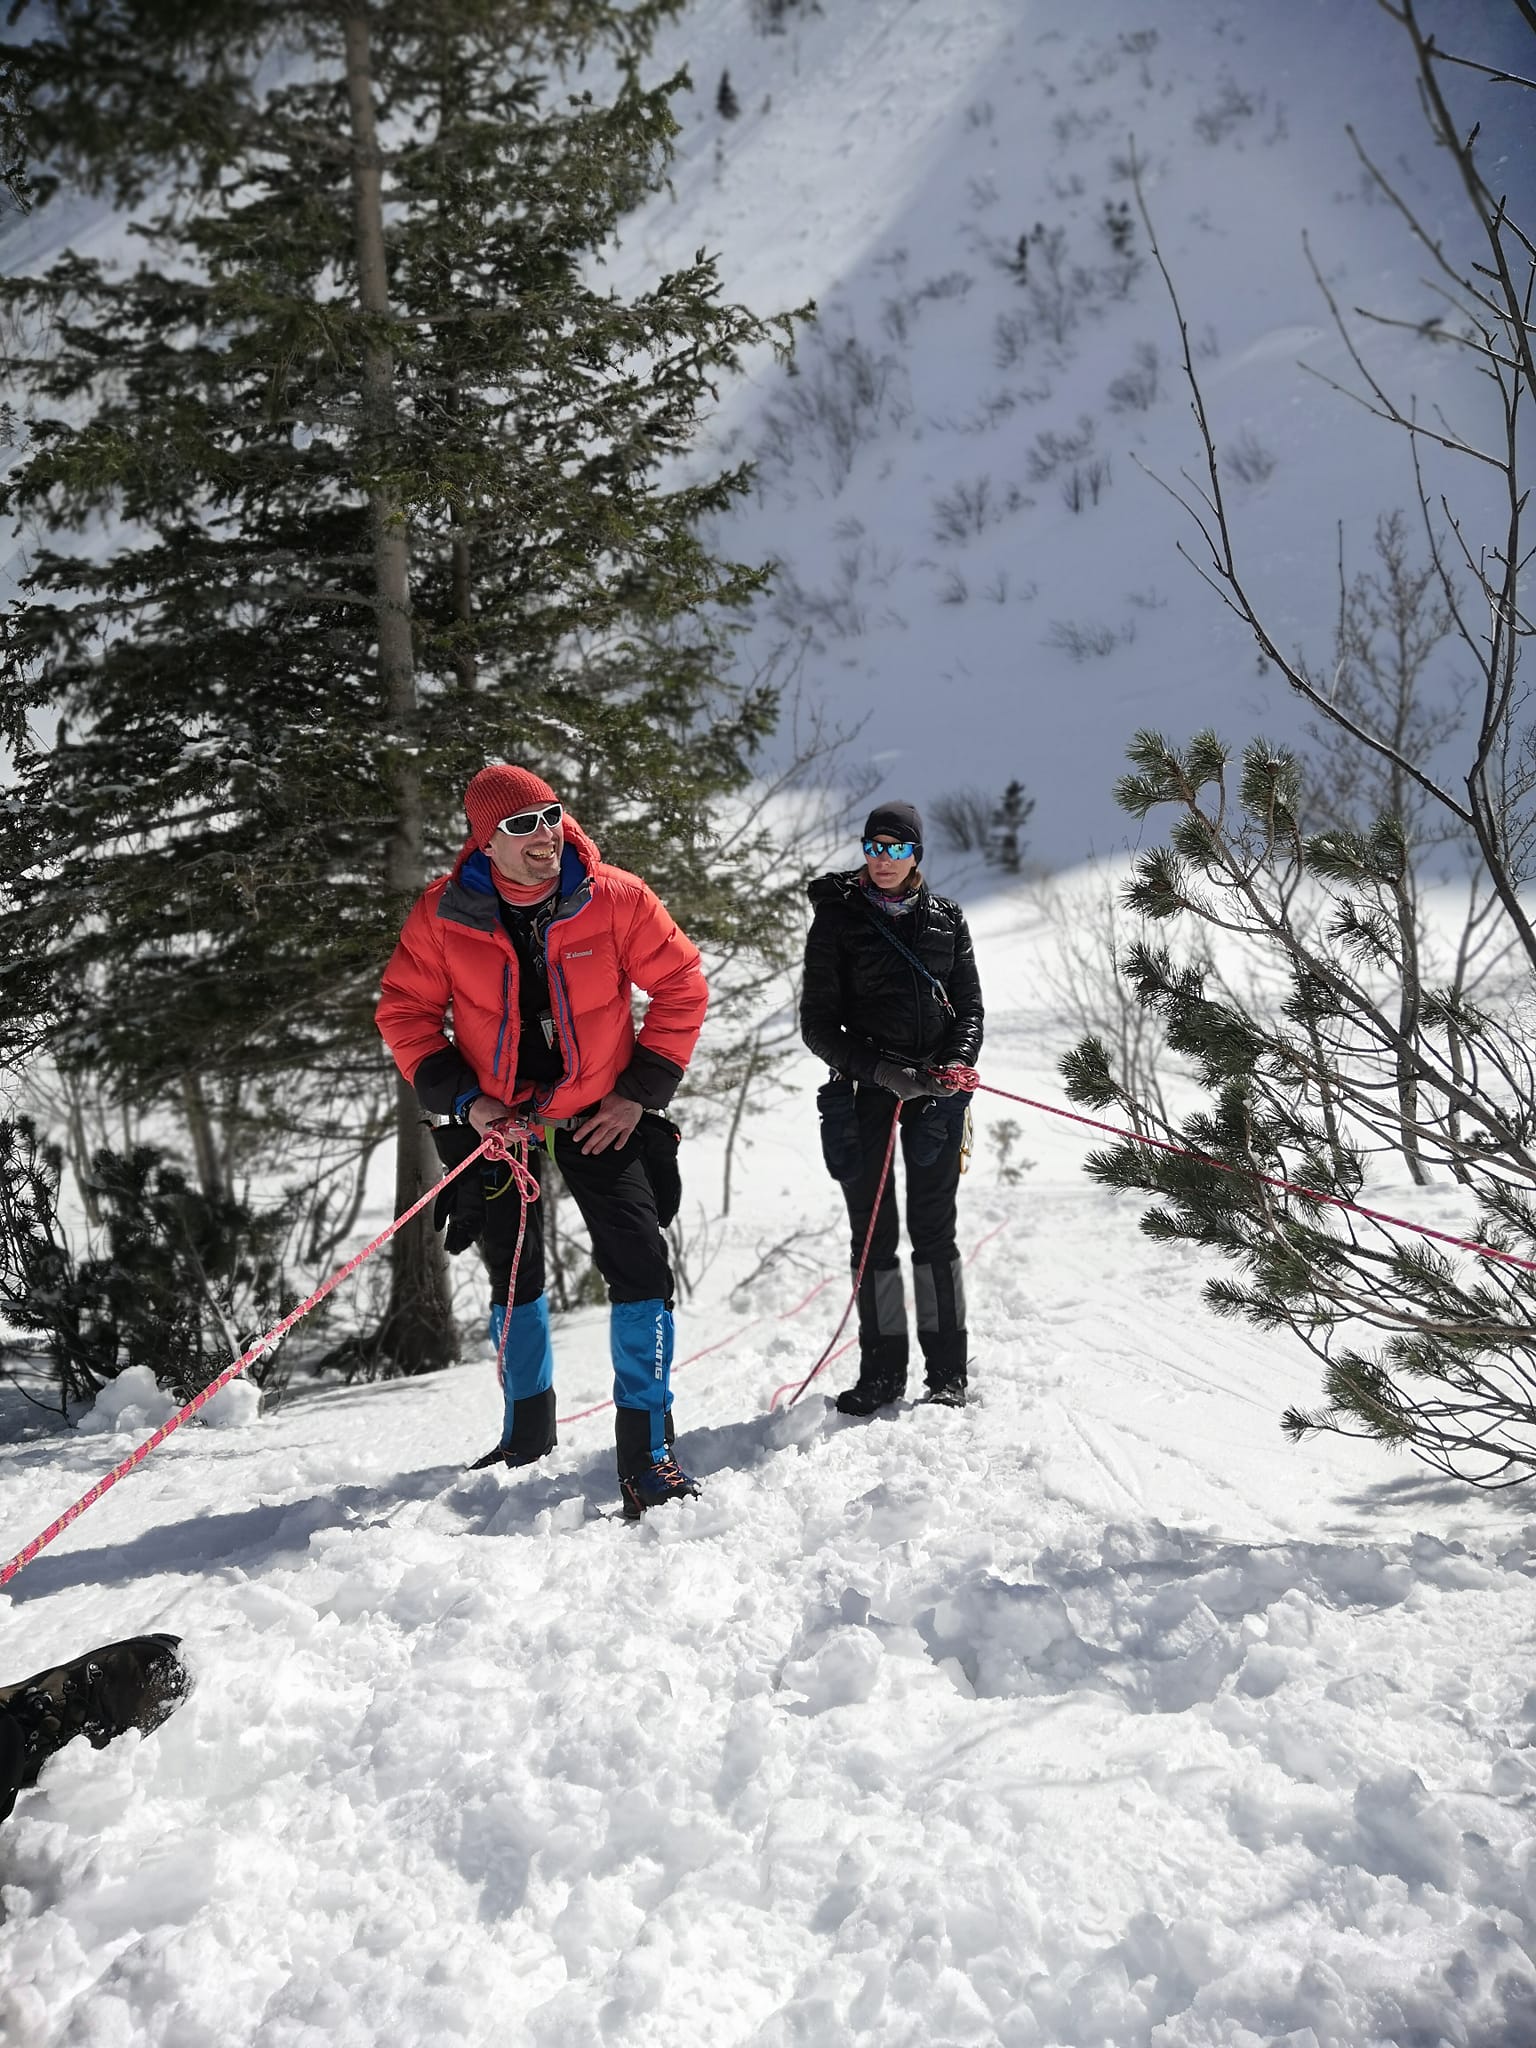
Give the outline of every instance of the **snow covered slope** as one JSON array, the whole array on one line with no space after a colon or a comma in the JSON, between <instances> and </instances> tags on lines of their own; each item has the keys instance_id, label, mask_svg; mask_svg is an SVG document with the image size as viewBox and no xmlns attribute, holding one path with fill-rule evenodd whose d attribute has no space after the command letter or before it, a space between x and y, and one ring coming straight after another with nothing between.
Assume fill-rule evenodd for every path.
<instances>
[{"instance_id":1,"label":"snow covered slope","mask_svg":"<svg viewBox=\"0 0 1536 2048\"><path fill-rule=\"evenodd\" d=\"M758 1132L734 1213L679 1320L681 1450L706 1483L702 1500L629 1527L616 1519L609 1416L604 1319L586 1312L557 1333L563 1441L548 1465L520 1476L463 1472L499 1417L488 1358L427 1381L304 1394L242 1427L183 1430L16 1578L0 1613L0 1674L11 1677L130 1630L180 1630L198 1688L155 1736L63 1751L0 1834L0 2035L10 2048L97 2044L289 2048L585 2048L655 2039L806 2047L1399 2048L1415 2042L1522 2048L1536 2036L1532 1840L1536 1532L1526 1503L1456 1493L1368 1448L1282 1443L1277 1412L1316 1388L1293 1352L1205 1316L1189 1260L1138 1235L1135 1205L1082 1179L1083 1133L985 1097L961 1217L973 1299L974 1405L844 1422L825 1401L845 1358L788 1414L767 1412L772 1389L809 1369L847 1297L839 1198L815 1170L810 1068L796 1105ZM1044 930L1030 897L999 896L977 922L991 1005L987 1071L1015 1093L1055 1096ZM0 1451L5 1555L143 1434L31 1440ZM720 1160L697 1140L686 1151L690 1203L712 1209Z\"/></svg>"},{"instance_id":2,"label":"snow covered slope","mask_svg":"<svg viewBox=\"0 0 1536 2048\"><path fill-rule=\"evenodd\" d=\"M672 203L658 202L632 228L615 273L628 282L706 248L721 252L728 289L760 309L819 302L793 378L771 367L725 398L719 443L761 463L760 497L723 534L733 551L784 563L778 594L747 649L754 661L781 647L852 724L892 790L917 798L1022 777L1039 799L1030 837L1036 858L1058 867L1123 845L1127 827L1110 794L1133 730L1154 723L1179 740L1211 720L1235 740L1298 731L1293 703L1174 546L1199 537L1147 470L1172 483L1200 462L1168 299L1149 257L1128 174L1133 154L1188 317L1252 582L1281 641L1327 659L1336 604L1338 532L1353 571L1365 566L1377 514L1415 501L1405 441L1300 368L1358 386L1304 255L1303 231L1338 298L1418 321L1444 311L1404 222L1373 192L1345 133L1345 121L1452 248L1466 246L1469 220L1423 132L1402 32L1369 0L1148 6L1136 0L837 0L786 9L783 35L754 34L750 0L700 0L668 42L697 82ZM1477 424L1477 378L1431 335L1376 329L1368 345L1393 389ZM1450 46L1504 49L1503 9L1442 8ZM1500 166L1517 201L1536 191L1536 146L1515 129ZM1519 96L1480 87L1476 114L1518 120ZM716 113L718 79L727 70L742 113L732 122Z\"/></svg>"}]
</instances>

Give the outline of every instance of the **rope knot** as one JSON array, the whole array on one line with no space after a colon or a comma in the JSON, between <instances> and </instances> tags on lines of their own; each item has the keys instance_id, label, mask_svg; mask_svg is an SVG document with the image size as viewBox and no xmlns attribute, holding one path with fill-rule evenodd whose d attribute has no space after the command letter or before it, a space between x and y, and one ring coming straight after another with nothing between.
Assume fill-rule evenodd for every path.
<instances>
[{"instance_id":1,"label":"rope knot","mask_svg":"<svg viewBox=\"0 0 1536 2048\"><path fill-rule=\"evenodd\" d=\"M519 1118L511 1118L492 1125L485 1134L484 1155L487 1160L506 1164L524 1205L539 1200L541 1191L537 1176L529 1165L529 1146L542 1135L539 1128Z\"/></svg>"}]
</instances>

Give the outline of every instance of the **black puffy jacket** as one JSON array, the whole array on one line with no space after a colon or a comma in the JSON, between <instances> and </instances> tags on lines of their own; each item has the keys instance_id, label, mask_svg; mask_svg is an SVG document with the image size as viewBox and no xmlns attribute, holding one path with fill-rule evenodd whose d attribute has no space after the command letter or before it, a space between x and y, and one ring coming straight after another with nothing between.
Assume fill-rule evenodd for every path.
<instances>
[{"instance_id":1,"label":"black puffy jacket","mask_svg":"<svg viewBox=\"0 0 1536 2048\"><path fill-rule=\"evenodd\" d=\"M974 1064L982 1042L984 1012L970 934L961 907L921 886L913 910L894 919L876 909L859 886L862 869L819 877L807 887L815 912L807 941L800 1013L801 1036L810 1050L840 1074L872 1082L875 1062L887 1056L908 1065ZM881 933L886 926L943 986L953 1011L947 1012L928 980Z\"/></svg>"}]
</instances>

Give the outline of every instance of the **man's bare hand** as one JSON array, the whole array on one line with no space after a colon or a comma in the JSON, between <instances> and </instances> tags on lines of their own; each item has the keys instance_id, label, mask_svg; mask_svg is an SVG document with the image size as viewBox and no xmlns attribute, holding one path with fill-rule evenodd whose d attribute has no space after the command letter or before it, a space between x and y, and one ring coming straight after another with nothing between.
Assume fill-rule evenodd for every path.
<instances>
[{"instance_id":1,"label":"man's bare hand","mask_svg":"<svg viewBox=\"0 0 1536 2048\"><path fill-rule=\"evenodd\" d=\"M622 1147L636 1127L643 1113L641 1105L611 1092L605 1097L595 1113L579 1130L579 1147L584 1154L597 1154L614 1145Z\"/></svg>"},{"instance_id":2,"label":"man's bare hand","mask_svg":"<svg viewBox=\"0 0 1536 2048\"><path fill-rule=\"evenodd\" d=\"M514 1115L511 1106L498 1098L483 1094L474 1099L468 1111L468 1121L478 1136L485 1137L492 1125Z\"/></svg>"}]
</instances>

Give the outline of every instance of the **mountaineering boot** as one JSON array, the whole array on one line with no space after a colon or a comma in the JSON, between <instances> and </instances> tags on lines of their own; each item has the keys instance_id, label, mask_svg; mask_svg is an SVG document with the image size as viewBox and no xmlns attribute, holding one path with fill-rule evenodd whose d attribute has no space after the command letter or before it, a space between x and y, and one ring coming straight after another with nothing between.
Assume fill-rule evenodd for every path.
<instances>
[{"instance_id":1,"label":"mountaineering boot","mask_svg":"<svg viewBox=\"0 0 1536 2048\"><path fill-rule=\"evenodd\" d=\"M835 1404L838 1412L853 1416L866 1416L899 1400L905 1391L907 1375L907 1340L904 1332L899 1336L864 1336L861 1344L859 1373L856 1382L837 1396Z\"/></svg>"},{"instance_id":2,"label":"mountaineering boot","mask_svg":"<svg viewBox=\"0 0 1536 2048\"><path fill-rule=\"evenodd\" d=\"M662 1505L668 1501L700 1496L699 1483L680 1468L672 1457L666 1456L621 1482L624 1519L637 1520L650 1508Z\"/></svg>"},{"instance_id":3,"label":"mountaineering boot","mask_svg":"<svg viewBox=\"0 0 1536 2048\"><path fill-rule=\"evenodd\" d=\"M906 1378L904 1369L898 1373L869 1373L862 1368L856 1383L837 1395L835 1404L839 1413L863 1418L898 1401L905 1392Z\"/></svg>"},{"instance_id":4,"label":"mountaineering boot","mask_svg":"<svg viewBox=\"0 0 1536 2048\"><path fill-rule=\"evenodd\" d=\"M898 1400L905 1391L909 1348L902 1276L895 1265L867 1270L858 1286L859 1372L855 1384L836 1397L836 1409L845 1415L866 1416Z\"/></svg>"},{"instance_id":5,"label":"mountaineering boot","mask_svg":"<svg viewBox=\"0 0 1536 2048\"><path fill-rule=\"evenodd\" d=\"M615 1440L624 1518L639 1519L647 1509L678 1499L699 1496L700 1484L678 1465L670 1450L674 1434L669 1411L662 1419L662 1441L658 1447L654 1433L655 1418L650 1411L622 1406L615 1410Z\"/></svg>"},{"instance_id":6,"label":"mountaineering boot","mask_svg":"<svg viewBox=\"0 0 1536 2048\"><path fill-rule=\"evenodd\" d=\"M530 1302L512 1306L509 1322L507 1304L492 1303L487 1331L493 1345L500 1351L505 1418L499 1443L470 1466L471 1471L498 1464L516 1467L530 1465L550 1453L556 1447L555 1400L552 1388L553 1364L547 1298L541 1294Z\"/></svg>"},{"instance_id":7,"label":"mountaineering boot","mask_svg":"<svg viewBox=\"0 0 1536 2048\"><path fill-rule=\"evenodd\" d=\"M925 1361L926 1392L923 1398L926 1404L963 1408L967 1401L968 1342L965 1330L936 1332L920 1331L919 1338Z\"/></svg>"},{"instance_id":8,"label":"mountaineering boot","mask_svg":"<svg viewBox=\"0 0 1536 2048\"><path fill-rule=\"evenodd\" d=\"M674 1348L674 1327L670 1306L660 1298L613 1304L610 1317L610 1344L614 1373L616 1458L625 1518L637 1519L650 1507L699 1494L699 1484L679 1466L671 1453L674 1437L670 1398L670 1373Z\"/></svg>"},{"instance_id":9,"label":"mountaineering boot","mask_svg":"<svg viewBox=\"0 0 1536 2048\"><path fill-rule=\"evenodd\" d=\"M22 1753L19 1787L33 1786L44 1763L69 1741L82 1734L98 1749L133 1727L147 1735L164 1721L185 1696L191 1681L178 1653L180 1637L154 1633L105 1646L11 1686L0 1688L0 1714L7 1715L20 1734Z\"/></svg>"}]
</instances>

